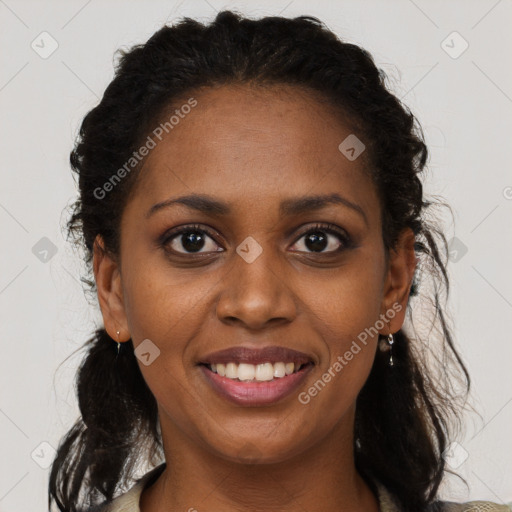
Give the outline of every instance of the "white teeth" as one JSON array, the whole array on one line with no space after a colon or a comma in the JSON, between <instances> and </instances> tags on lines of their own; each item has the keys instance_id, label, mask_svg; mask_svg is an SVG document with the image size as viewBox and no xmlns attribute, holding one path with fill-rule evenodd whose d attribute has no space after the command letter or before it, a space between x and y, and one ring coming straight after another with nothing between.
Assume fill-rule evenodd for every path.
<instances>
[{"instance_id":1,"label":"white teeth","mask_svg":"<svg viewBox=\"0 0 512 512\"><path fill-rule=\"evenodd\" d=\"M288 363L280 362L273 363L268 362L256 365L244 363L236 364L234 361L226 364L212 364L208 366L212 371L217 373L221 376L242 381L270 381L276 378L282 378L286 375L290 375L299 369L301 365L296 365L292 362Z\"/></svg>"},{"instance_id":2,"label":"white teeth","mask_svg":"<svg viewBox=\"0 0 512 512\"><path fill-rule=\"evenodd\" d=\"M285 367L285 371L287 375L289 375L294 372L294 363L286 363Z\"/></svg>"},{"instance_id":3,"label":"white teeth","mask_svg":"<svg viewBox=\"0 0 512 512\"><path fill-rule=\"evenodd\" d=\"M238 379L242 381L249 381L254 379L255 375L255 366L250 364L245 364L243 363L238 365Z\"/></svg>"},{"instance_id":4,"label":"white teeth","mask_svg":"<svg viewBox=\"0 0 512 512\"><path fill-rule=\"evenodd\" d=\"M239 378L238 377L238 368L236 364L234 363L228 363L226 366L225 378L226 377L233 379Z\"/></svg>"},{"instance_id":5,"label":"white teeth","mask_svg":"<svg viewBox=\"0 0 512 512\"><path fill-rule=\"evenodd\" d=\"M221 376L225 376L226 372L226 366L223 364L220 363L216 365L210 365L212 366L216 366L216 372ZM214 369L213 371L215 371Z\"/></svg>"},{"instance_id":6,"label":"white teeth","mask_svg":"<svg viewBox=\"0 0 512 512\"><path fill-rule=\"evenodd\" d=\"M273 376L277 378L281 378L285 376L286 373L285 368L285 364L282 362L278 362L273 365L274 369L274 373Z\"/></svg>"}]
</instances>

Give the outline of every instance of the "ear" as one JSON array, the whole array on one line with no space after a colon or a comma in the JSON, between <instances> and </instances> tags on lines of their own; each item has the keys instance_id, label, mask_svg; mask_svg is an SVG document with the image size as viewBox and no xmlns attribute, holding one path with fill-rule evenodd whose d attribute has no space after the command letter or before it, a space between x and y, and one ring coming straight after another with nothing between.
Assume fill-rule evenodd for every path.
<instances>
[{"instance_id":1,"label":"ear","mask_svg":"<svg viewBox=\"0 0 512 512\"><path fill-rule=\"evenodd\" d=\"M119 330L119 341L127 341L130 337L125 311L124 304L121 277L118 264L108 251L105 250L103 240L101 235L97 235L93 245L93 266L99 302L103 318L105 328L109 335L114 341L118 341L117 332Z\"/></svg>"},{"instance_id":2,"label":"ear","mask_svg":"<svg viewBox=\"0 0 512 512\"><path fill-rule=\"evenodd\" d=\"M405 228L400 234L395 248L390 250L388 265L383 291L383 299L381 309L381 313L387 316L386 326L380 334L385 335L397 332L402 326L405 320L406 308L409 296L415 269L419 260L416 256L414 248L415 238L413 231L409 228ZM393 317L386 315L386 312L391 309L394 311Z\"/></svg>"}]
</instances>

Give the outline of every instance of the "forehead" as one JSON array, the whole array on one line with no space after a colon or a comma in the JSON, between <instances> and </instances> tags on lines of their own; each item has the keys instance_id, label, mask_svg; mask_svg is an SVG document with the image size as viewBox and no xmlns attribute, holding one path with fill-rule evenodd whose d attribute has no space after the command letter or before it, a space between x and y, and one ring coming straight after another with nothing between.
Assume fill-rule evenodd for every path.
<instances>
[{"instance_id":1,"label":"forehead","mask_svg":"<svg viewBox=\"0 0 512 512\"><path fill-rule=\"evenodd\" d=\"M253 200L255 205L265 203L267 208L273 200L292 195L339 193L362 205L370 205L376 201L374 186L365 169L367 159L365 153L352 162L340 151L339 146L354 131L348 121L340 116L329 103L298 87L282 85L270 86L229 85L213 88L204 88L174 103L171 111L162 116L163 123L192 97L197 102L196 107L182 111L179 121L159 140L154 137L156 144L147 157L142 168L135 199L141 207L184 193L202 193L216 196L234 204L243 198L245 210L249 205L247 199Z\"/></svg>"}]
</instances>

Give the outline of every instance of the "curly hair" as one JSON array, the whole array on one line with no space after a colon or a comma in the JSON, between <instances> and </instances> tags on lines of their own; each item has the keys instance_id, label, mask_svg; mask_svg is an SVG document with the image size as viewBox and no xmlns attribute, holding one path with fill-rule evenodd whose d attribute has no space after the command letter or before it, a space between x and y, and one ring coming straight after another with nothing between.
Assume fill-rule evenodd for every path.
<instances>
[{"instance_id":1,"label":"curly hair","mask_svg":"<svg viewBox=\"0 0 512 512\"><path fill-rule=\"evenodd\" d=\"M415 234L415 251L419 261L408 302L406 322L411 322L397 332L393 353L396 362L391 372L387 365L387 356L377 351L370 375L357 398L354 443L356 470L381 481L397 498L405 511L421 512L436 502L438 489L447 468L443 457L455 424L460 425L462 407L458 401L465 398L470 387L469 375L457 351L443 309L443 292L448 296L448 243L435 218L429 220L429 213L438 202L425 200L420 175L426 168L428 153L421 128L413 114L386 86L387 75L376 66L371 55L365 49L340 39L315 17L302 16L291 19L275 16L252 20L232 11L222 11L207 25L186 17L172 26L163 26L145 43L120 51L113 78L98 105L85 116L70 157L71 167L78 177L79 195L67 225L69 239L83 250L88 273L81 280L94 292L96 287L91 274L95 236L102 236L106 252L119 256L120 218L140 173L139 164L100 201L95 192L124 164L147 137L151 129L180 99L202 88L229 84L292 85L322 98L335 113L344 112L365 139L368 170L377 187L382 215L382 233L386 254L394 248L400 232L409 226ZM114 497L119 487L128 483L139 460L154 464L163 451L156 402L142 375L134 355L132 339L122 344L123 356L116 358L114 342L102 327L83 345L87 350L75 380L81 416L62 439L50 472L48 505L54 501L61 511L73 512ZM414 325L414 309L430 304L431 327L428 336L419 335ZM434 348L432 331L437 332L438 346ZM422 309L421 319L429 317ZM457 390L454 382L463 383Z\"/></svg>"}]
</instances>

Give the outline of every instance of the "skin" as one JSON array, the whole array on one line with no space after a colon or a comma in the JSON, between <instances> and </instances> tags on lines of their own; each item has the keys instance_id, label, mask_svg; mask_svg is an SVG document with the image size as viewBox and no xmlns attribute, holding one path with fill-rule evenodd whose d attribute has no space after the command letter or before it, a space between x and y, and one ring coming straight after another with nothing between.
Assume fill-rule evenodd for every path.
<instances>
[{"instance_id":1,"label":"skin","mask_svg":"<svg viewBox=\"0 0 512 512\"><path fill-rule=\"evenodd\" d=\"M311 94L289 85L258 89L231 85L197 91L198 104L150 153L141 172L141 179L122 216L120 259L101 251L103 240L98 236L94 257L94 271L105 328L113 339L132 340L135 347L148 338L160 349L160 355L147 366L137 361L148 385L157 400L167 468L154 484L142 492L141 512L196 509L211 512L306 510L310 512L379 511L376 497L354 466L353 447L355 400L369 374L377 347L376 335L306 406L298 400L298 393L309 389L350 347L354 339L396 303L403 308L379 330L384 335L398 331L402 326L416 262L413 233L406 228L387 262L382 238L381 214L375 186L364 171L365 155L350 162L337 147L352 131L348 125ZM239 345L258 347L277 344L310 354L316 364L299 390L276 404L263 407L242 407L232 404L212 390L196 363L209 352ZM360 206L366 217L344 205L328 204L321 209L287 217L278 215L281 200L335 192ZM147 219L146 212L157 202L192 193L207 194L230 204L232 212L225 216L195 211L182 205L163 208ZM157 239L171 228L190 224L213 228L215 237L206 234L200 260L182 245L182 234L160 247ZM308 247L304 234L318 223L330 223L347 232L355 244L336 254L343 240L327 232L328 244L323 250ZM264 250L254 262L248 264L235 250L250 235Z\"/></svg>"}]
</instances>

